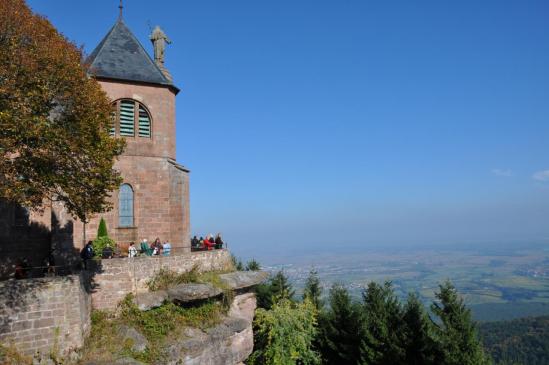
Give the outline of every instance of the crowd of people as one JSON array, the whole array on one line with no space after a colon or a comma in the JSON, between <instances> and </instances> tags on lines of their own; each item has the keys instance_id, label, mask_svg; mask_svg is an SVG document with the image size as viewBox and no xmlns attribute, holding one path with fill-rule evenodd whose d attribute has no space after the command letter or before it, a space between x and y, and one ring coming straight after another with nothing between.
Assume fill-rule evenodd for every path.
<instances>
[{"instance_id":1,"label":"crowd of people","mask_svg":"<svg viewBox=\"0 0 549 365\"><path fill-rule=\"evenodd\" d=\"M206 250L219 249L224 248L225 242L224 242L220 233L218 233L215 237L211 234L208 234L205 239L202 236L198 239L196 235L191 239L191 249L194 251Z\"/></svg>"},{"instance_id":2,"label":"crowd of people","mask_svg":"<svg viewBox=\"0 0 549 365\"><path fill-rule=\"evenodd\" d=\"M88 270L88 262L98 255L103 259L109 259L117 257L125 257L132 258L139 255L154 256L169 256L172 250L172 245L167 241L162 242L158 237L150 244L147 239L142 239L139 247L136 247L135 242L130 242L127 252L127 257L116 244L114 248L109 245L102 248L101 252L95 252L93 245L93 241L88 241L80 253L84 268ZM195 235L191 240L191 251L202 251L226 248L226 243L224 242L220 233L216 235L209 234L204 237L199 238ZM28 277L32 268L26 259L18 259L14 266L14 277L17 279L23 279ZM33 268L42 270L44 275L56 275L56 269L55 259L52 250L44 260L44 265L39 267Z\"/></svg>"},{"instance_id":3,"label":"crowd of people","mask_svg":"<svg viewBox=\"0 0 549 365\"><path fill-rule=\"evenodd\" d=\"M147 238L142 240L139 248L136 247L135 242L130 242L128 249L127 257L132 258L138 256L138 255L155 256L159 255L166 256L170 255L172 248L171 244L166 240L163 244L158 237L149 245ZM114 248L107 244L98 255L103 259L110 259L116 257L125 257L126 255L122 254L117 244ZM85 262L96 256L93 246L93 241L88 241L88 242L81 252L81 257Z\"/></svg>"},{"instance_id":4,"label":"crowd of people","mask_svg":"<svg viewBox=\"0 0 549 365\"><path fill-rule=\"evenodd\" d=\"M148 243L147 239L144 239L141 241L139 250L135 247L135 243L131 241L128 251L128 257L133 257L137 256L138 252L145 255L150 256L158 256L156 255L166 256L170 255L172 248L171 244L167 241L161 242L161 240L157 237L152 243Z\"/></svg>"}]
</instances>

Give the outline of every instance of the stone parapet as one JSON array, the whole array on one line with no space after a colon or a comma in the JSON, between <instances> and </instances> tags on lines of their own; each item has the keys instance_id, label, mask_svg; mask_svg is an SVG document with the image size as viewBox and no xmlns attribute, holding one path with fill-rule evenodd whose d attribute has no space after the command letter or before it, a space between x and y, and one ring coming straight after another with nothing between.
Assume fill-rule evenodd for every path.
<instances>
[{"instance_id":1,"label":"stone parapet","mask_svg":"<svg viewBox=\"0 0 549 365\"><path fill-rule=\"evenodd\" d=\"M110 259L101 261L93 273L92 284L92 304L94 309L111 310L129 293L137 294L147 292L147 283L161 268L181 273L187 272L196 266L201 272L226 270L233 265L229 251L223 249L218 250L183 253L171 256L162 256Z\"/></svg>"},{"instance_id":2,"label":"stone parapet","mask_svg":"<svg viewBox=\"0 0 549 365\"><path fill-rule=\"evenodd\" d=\"M47 355L52 353L60 357L67 357L73 350L82 346L90 327L90 316L91 302L84 275L72 275L63 277L17 280L11 280L0 282L0 343L7 345L14 345L20 353L27 355L33 355L38 352Z\"/></svg>"}]
</instances>

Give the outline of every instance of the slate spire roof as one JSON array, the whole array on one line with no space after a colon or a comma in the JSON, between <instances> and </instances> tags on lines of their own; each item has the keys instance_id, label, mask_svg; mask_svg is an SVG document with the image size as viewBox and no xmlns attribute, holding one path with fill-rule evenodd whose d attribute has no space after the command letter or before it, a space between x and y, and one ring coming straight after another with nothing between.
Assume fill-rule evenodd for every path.
<instances>
[{"instance_id":1,"label":"slate spire roof","mask_svg":"<svg viewBox=\"0 0 549 365\"><path fill-rule=\"evenodd\" d=\"M95 77L141 82L173 86L172 82L167 78L145 50L138 40L120 18L86 60L90 67L91 72Z\"/></svg>"}]
</instances>

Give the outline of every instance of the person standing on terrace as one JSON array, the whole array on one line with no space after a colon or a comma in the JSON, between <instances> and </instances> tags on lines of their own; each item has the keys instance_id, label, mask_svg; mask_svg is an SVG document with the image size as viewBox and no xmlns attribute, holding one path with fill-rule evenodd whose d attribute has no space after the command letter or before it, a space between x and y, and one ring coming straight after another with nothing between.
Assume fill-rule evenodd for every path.
<instances>
[{"instance_id":1,"label":"person standing on terrace","mask_svg":"<svg viewBox=\"0 0 549 365\"><path fill-rule=\"evenodd\" d=\"M223 246L224 243L221 236L221 233L217 233L215 240L215 247L216 249L220 249L224 247Z\"/></svg>"}]
</instances>

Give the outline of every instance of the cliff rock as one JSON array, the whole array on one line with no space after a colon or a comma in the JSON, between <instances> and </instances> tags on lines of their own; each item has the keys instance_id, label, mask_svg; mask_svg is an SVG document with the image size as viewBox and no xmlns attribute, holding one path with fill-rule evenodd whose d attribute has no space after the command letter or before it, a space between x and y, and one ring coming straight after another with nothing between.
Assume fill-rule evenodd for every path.
<instances>
[{"instance_id":1,"label":"cliff rock","mask_svg":"<svg viewBox=\"0 0 549 365\"><path fill-rule=\"evenodd\" d=\"M256 303L255 293L247 293L235 297L227 316L220 324L206 330L202 330L195 328L186 328L183 332L185 339L176 342L169 346L167 364L172 365L178 364L193 365L215 365L219 364L230 365L236 365L245 360L253 352L253 337L252 324Z\"/></svg>"}]
</instances>

